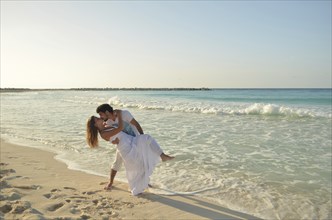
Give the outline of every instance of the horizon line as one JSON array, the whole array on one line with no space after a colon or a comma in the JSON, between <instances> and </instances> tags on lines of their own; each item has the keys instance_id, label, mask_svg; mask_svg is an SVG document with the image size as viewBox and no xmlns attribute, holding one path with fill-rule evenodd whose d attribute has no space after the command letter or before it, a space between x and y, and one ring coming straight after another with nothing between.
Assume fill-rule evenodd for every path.
<instances>
[{"instance_id":1,"label":"horizon line","mask_svg":"<svg viewBox=\"0 0 332 220\"><path fill-rule=\"evenodd\" d=\"M104 91L111 90L164 90L242 90L261 90L270 90L279 89L279 90L283 89L287 90L288 89L298 90L305 89L332 89L332 87L273 87L269 88L265 87L232 87L226 88L218 87L220 88L204 87L162 87L158 88L152 87L102 87L89 87L67 88L26 88L7 87L3 88L0 88L1 91L5 91L7 90L11 91L15 90L22 91L29 91L62 90L86 90L84 91L93 90L106 90Z\"/></svg>"}]
</instances>

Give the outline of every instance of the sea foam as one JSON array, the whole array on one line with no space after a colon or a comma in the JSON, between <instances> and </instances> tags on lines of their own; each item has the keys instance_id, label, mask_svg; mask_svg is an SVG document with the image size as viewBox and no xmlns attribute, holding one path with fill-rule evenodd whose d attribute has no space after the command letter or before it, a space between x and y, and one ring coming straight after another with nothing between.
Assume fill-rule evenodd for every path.
<instances>
[{"instance_id":1,"label":"sea foam","mask_svg":"<svg viewBox=\"0 0 332 220\"><path fill-rule=\"evenodd\" d=\"M311 109L307 107L296 107L266 103L240 103L242 104L234 103L209 103L199 102L169 101L144 100L131 100L125 99L123 102L120 97L116 96L109 99L109 104L113 106L118 106L124 108L135 108L143 110L161 110L177 112L194 113L210 114L225 115L254 115L277 116L302 117L324 117L331 118L331 112L327 112L317 111L315 109Z\"/></svg>"}]
</instances>

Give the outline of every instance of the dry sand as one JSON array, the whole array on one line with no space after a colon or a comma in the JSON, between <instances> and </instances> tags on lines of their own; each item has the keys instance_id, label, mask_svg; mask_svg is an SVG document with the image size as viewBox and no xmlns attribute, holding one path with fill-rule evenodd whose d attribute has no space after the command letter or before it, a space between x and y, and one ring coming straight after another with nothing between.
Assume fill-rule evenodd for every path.
<instances>
[{"instance_id":1,"label":"dry sand","mask_svg":"<svg viewBox=\"0 0 332 220\"><path fill-rule=\"evenodd\" d=\"M141 195L136 197L131 195L129 191L126 183L119 182L115 182L112 191L107 191L103 190L104 185L108 182L108 179L78 171L69 170L65 164L54 159L55 154L37 149L28 147L24 147L8 143L1 140L1 159L0 188L1 192L0 197L0 219L120 219L258 219L254 217L224 208L213 202L199 198L196 196L168 196L158 195L146 192Z\"/></svg>"}]
</instances>

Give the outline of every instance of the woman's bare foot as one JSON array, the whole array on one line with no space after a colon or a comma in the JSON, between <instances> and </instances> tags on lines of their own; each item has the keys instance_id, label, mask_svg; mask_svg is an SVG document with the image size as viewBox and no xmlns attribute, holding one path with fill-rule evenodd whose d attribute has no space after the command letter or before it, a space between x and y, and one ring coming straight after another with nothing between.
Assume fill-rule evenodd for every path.
<instances>
[{"instance_id":1,"label":"woman's bare foot","mask_svg":"<svg viewBox=\"0 0 332 220\"><path fill-rule=\"evenodd\" d=\"M167 155L163 153L160 155L160 156L163 162L174 159L175 157Z\"/></svg>"}]
</instances>

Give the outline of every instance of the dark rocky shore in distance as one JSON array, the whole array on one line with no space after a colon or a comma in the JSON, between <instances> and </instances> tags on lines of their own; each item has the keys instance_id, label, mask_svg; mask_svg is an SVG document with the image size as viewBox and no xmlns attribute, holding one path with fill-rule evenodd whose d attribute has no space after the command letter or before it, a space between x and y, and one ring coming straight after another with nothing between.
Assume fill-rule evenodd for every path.
<instances>
[{"instance_id":1,"label":"dark rocky shore in distance","mask_svg":"<svg viewBox=\"0 0 332 220\"><path fill-rule=\"evenodd\" d=\"M38 91L64 91L68 90L73 91L118 91L186 91L205 90L212 90L208 88L80 88L60 89L39 89L19 88L1 88L0 91L3 92L19 92Z\"/></svg>"}]
</instances>

